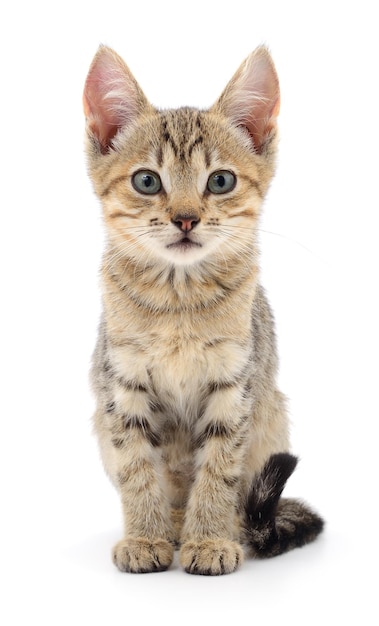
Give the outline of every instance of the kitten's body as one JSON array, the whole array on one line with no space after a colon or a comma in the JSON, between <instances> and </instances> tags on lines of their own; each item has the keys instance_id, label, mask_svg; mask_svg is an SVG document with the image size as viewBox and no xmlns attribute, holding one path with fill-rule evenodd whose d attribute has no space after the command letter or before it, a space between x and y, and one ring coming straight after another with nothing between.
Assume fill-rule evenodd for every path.
<instances>
[{"instance_id":1,"label":"kitten's body","mask_svg":"<svg viewBox=\"0 0 379 626\"><path fill-rule=\"evenodd\" d=\"M88 123L88 149L90 174L103 207L108 239L102 270L104 312L93 367L93 381L98 401L95 424L106 469L121 495L126 537L114 548L114 561L122 571L151 571L167 568L172 559L172 544L181 544L181 561L187 572L213 574L233 571L242 559L241 543L249 543L257 554L274 554L315 538L322 526L321 520L297 503L276 505L285 481L293 468L289 451L288 430L284 400L276 385L276 354L272 317L259 281L258 255L255 239L261 203L273 174L279 92L276 74L268 54L262 47L246 61L212 109L203 112L192 109L159 112L148 103L122 60L107 48L100 48L86 82L84 102ZM287 529L297 524L301 531L288 534Z\"/></svg>"}]
</instances>

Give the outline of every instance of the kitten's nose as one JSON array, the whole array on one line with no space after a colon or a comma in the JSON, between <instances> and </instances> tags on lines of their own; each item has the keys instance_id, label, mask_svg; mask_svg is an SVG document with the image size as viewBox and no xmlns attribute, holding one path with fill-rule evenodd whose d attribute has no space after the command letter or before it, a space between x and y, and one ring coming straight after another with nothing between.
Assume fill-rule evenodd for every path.
<instances>
[{"instance_id":1,"label":"kitten's nose","mask_svg":"<svg viewBox=\"0 0 379 626\"><path fill-rule=\"evenodd\" d=\"M192 230L201 220L195 215L177 215L170 221L177 227L184 232L188 232Z\"/></svg>"}]
</instances>

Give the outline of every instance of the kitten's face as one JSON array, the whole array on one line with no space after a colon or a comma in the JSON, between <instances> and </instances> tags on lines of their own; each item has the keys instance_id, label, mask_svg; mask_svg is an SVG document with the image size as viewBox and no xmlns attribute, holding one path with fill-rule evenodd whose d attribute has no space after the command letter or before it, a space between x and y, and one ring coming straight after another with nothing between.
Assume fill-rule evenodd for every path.
<instances>
[{"instance_id":1,"label":"kitten's face","mask_svg":"<svg viewBox=\"0 0 379 626\"><path fill-rule=\"evenodd\" d=\"M232 254L238 253L242 255L253 245L252 233L255 227L265 183L261 178L257 164L259 157L254 154L245 132L239 129L230 129L213 115L183 108L178 111L154 114L140 124L136 131L120 137L117 142L117 153L111 157L112 164L102 184L104 213L109 235L114 244L129 256L143 260L161 259L176 265L193 264L211 255L226 259Z\"/></svg>"},{"instance_id":2,"label":"kitten's face","mask_svg":"<svg viewBox=\"0 0 379 626\"><path fill-rule=\"evenodd\" d=\"M159 261L174 265L193 265L206 259L227 264L232 257L241 259L254 253L254 233L261 203L273 173L277 116L279 108L279 87L274 67L266 48L258 48L239 69L213 107L206 112L188 108L160 112L150 105L125 63L109 48L101 47L94 59L88 75L84 92L84 107L87 120L89 168L95 189L102 202L109 239L117 254L145 264Z\"/></svg>"}]
</instances>

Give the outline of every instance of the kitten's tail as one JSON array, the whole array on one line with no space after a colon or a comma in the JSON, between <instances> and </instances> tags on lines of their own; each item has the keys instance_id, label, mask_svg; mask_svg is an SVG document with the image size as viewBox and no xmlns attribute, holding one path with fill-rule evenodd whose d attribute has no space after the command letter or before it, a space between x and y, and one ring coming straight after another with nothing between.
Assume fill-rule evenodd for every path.
<instances>
[{"instance_id":1,"label":"kitten's tail","mask_svg":"<svg viewBox=\"0 0 379 626\"><path fill-rule=\"evenodd\" d=\"M278 555L313 541L323 529L324 521L306 505L299 501L292 499L279 499L287 480L293 472L297 464L297 458L287 453L280 453L271 456L261 472L254 480L246 504L246 534L247 540L256 558L265 558Z\"/></svg>"}]
</instances>

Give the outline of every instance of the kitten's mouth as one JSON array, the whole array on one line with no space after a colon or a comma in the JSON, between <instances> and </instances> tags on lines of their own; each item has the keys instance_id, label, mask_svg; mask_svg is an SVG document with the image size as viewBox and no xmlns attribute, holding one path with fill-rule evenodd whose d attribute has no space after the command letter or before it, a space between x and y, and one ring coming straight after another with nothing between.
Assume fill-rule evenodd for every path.
<instances>
[{"instance_id":1,"label":"kitten's mouth","mask_svg":"<svg viewBox=\"0 0 379 626\"><path fill-rule=\"evenodd\" d=\"M202 247L202 245L192 240L186 236L181 239L175 242L168 245L167 246L168 249L174 249L183 251L188 250L195 247Z\"/></svg>"}]
</instances>

